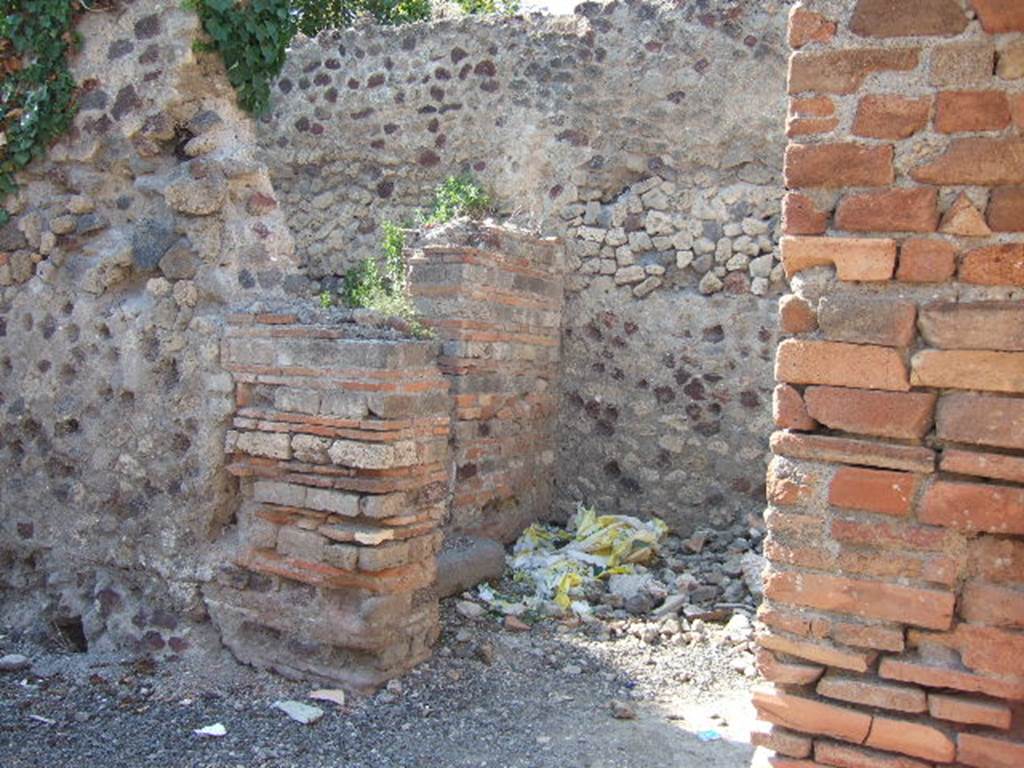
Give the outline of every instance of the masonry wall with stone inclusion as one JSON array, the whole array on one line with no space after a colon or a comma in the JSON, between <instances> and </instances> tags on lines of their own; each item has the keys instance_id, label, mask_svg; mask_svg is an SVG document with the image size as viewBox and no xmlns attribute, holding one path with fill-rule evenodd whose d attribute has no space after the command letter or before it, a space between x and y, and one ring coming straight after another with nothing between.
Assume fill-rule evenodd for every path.
<instances>
[{"instance_id":1,"label":"masonry wall with stone inclusion","mask_svg":"<svg viewBox=\"0 0 1024 768\"><path fill-rule=\"evenodd\" d=\"M363 28L298 42L274 91L273 109L257 127L279 199L295 234L308 276L330 287L351 264L376 248L382 219L405 220L428 202L431 188L448 174L471 170L493 194L502 210L566 240L569 263L563 333L563 374L555 512L565 514L581 500L607 511L662 515L679 531L731 522L737 513L758 510L764 500L759 471L766 459L775 299L782 283L776 253L782 146L785 2L721 2L686 3L680 8L643 3L582 4L571 18L448 21L390 29Z\"/></svg>"},{"instance_id":2,"label":"masonry wall with stone inclusion","mask_svg":"<svg viewBox=\"0 0 1024 768\"><path fill-rule=\"evenodd\" d=\"M0 230L0 591L0 621L21 627L65 626L95 649L123 647L167 656L221 648L222 635L209 619L216 592L237 554L232 538L248 512L226 466L225 439L237 403L219 344L228 313L262 300L308 306L319 287L376 247L380 220L410 216L440 177L471 169L493 190L504 212L566 239L569 261L561 335L555 282L500 260L489 267L532 310L518 316L531 333L502 348L457 329L443 336L452 372L492 363L512 379L529 419L490 410L507 392L466 375L451 454L477 499L463 499L449 523L510 539L538 508L566 511L581 499L606 509L661 514L683 531L759 507L778 266L775 261L782 97L782 4L724 0L671 7L637 3L582 6L575 17L447 22L388 30L360 29L299 43L275 91L273 112L259 124L240 112L217 58L193 53L199 23L189 11L124 0L116 13L87 14L80 24L84 44L72 63L82 107L69 134L22 176L11 223ZM508 469L521 479L553 467L558 491L536 482L525 506L490 497ZM561 386L531 393L523 381L557 381L559 334L564 357ZM292 529L311 515L296 513L283 528L285 550L305 538ZM484 414L501 433L485 450L477 445ZM537 450L558 412L559 451ZM540 444L515 429L527 422L545 426ZM470 310L487 303L469 294L460 298Z\"/></svg>"}]
</instances>

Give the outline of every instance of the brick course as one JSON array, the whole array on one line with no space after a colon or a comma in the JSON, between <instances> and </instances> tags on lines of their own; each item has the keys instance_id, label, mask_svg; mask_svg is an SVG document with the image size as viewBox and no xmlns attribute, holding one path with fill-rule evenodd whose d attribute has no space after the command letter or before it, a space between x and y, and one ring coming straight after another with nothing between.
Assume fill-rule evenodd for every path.
<instances>
[{"instance_id":1,"label":"brick course","mask_svg":"<svg viewBox=\"0 0 1024 768\"><path fill-rule=\"evenodd\" d=\"M952 763L989 768L1024 765L1019 703L1024 701L1024 437L1024 322L1018 292L1024 281L1024 4L1009 0L969 0L974 19L959 0L860 0L844 4L807 0L799 8L835 23L834 32L797 52L791 61L789 93L807 106L827 97L845 117L826 134L804 134L789 145L785 181L790 190L782 261L795 289L781 306L813 308L814 323L783 322L776 362L782 417L770 443L775 454L767 523L763 649L812 664L814 673L767 676L780 690L754 695L760 717L812 742L813 765L858 768L915 768ZM862 671L856 648L870 648L875 656ZM801 751L785 760L810 762Z\"/></svg>"}]
</instances>

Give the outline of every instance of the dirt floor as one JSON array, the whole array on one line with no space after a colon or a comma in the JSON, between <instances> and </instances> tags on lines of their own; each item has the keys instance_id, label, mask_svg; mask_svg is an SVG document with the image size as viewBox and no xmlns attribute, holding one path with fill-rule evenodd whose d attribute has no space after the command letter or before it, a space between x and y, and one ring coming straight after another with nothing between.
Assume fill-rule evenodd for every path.
<instances>
[{"instance_id":1,"label":"dirt floor","mask_svg":"<svg viewBox=\"0 0 1024 768\"><path fill-rule=\"evenodd\" d=\"M185 662L151 663L144 659L109 658L55 651L0 634L0 654L23 653L33 661L31 671L0 673L0 767L11 768L226 767L348 768L494 766L505 768L748 768L753 751L747 740L754 716L748 701L751 678L748 629L700 623L683 634L642 619L571 625L549 619L526 631L512 631L491 614L471 619L458 613L455 599L445 603L445 631L434 658L374 697L350 698L343 707L307 699L311 687L239 666L226 653L217 668L194 668ZM284 698L320 705L326 713L316 724L302 725L270 705ZM227 730L223 738L197 736L192 731L218 722Z\"/></svg>"}]
</instances>

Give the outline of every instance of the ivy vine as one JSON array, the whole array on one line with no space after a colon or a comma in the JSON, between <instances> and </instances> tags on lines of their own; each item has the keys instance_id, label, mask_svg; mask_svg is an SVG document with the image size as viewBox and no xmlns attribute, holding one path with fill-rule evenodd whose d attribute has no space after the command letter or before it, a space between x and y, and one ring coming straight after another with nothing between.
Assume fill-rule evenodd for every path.
<instances>
[{"instance_id":1,"label":"ivy vine","mask_svg":"<svg viewBox=\"0 0 1024 768\"><path fill-rule=\"evenodd\" d=\"M239 3L235 0L186 0L185 6L197 12L210 41L197 41L196 46L199 50L219 52L226 67L228 79L235 88L240 106L255 115L263 112L269 103L271 82L283 67L287 47L296 30L296 18L292 11L292 0L250 0L246 3Z\"/></svg>"},{"instance_id":2,"label":"ivy vine","mask_svg":"<svg viewBox=\"0 0 1024 768\"><path fill-rule=\"evenodd\" d=\"M75 95L76 85L68 66L68 54L78 46L79 39L73 27L76 16L82 8L79 0L0 0L0 203L16 189L15 174L36 158L44 155L48 147L70 127L76 111ZM6 209L0 207L0 227L11 218Z\"/></svg>"}]
</instances>

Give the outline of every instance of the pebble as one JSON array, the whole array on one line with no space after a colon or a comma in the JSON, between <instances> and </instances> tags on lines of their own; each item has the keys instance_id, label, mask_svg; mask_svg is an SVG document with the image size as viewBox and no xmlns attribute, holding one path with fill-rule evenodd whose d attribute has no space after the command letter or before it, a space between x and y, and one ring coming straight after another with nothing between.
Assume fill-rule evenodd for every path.
<instances>
[{"instance_id":1,"label":"pebble","mask_svg":"<svg viewBox=\"0 0 1024 768\"><path fill-rule=\"evenodd\" d=\"M31 660L27 657L21 654L8 654L0 658L0 672L17 672L29 669L32 664Z\"/></svg>"},{"instance_id":2,"label":"pebble","mask_svg":"<svg viewBox=\"0 0 1024 768\"><path fill-rule=\"evenodd\" d=\"M628 703L618 700L613 700L610 705L612 716L617 719L631 720L636 718L636 712L634 707Z\"/></svg>"},{"instance_id":3,"label":"pebble","mask_svg":"<svg viewBox=\"0 0 1024 768\"><path fill-rule=\"evenodd\" d=\"M317 707L292 700L277 701L272 704L272 708L278 709L286 714L292 719L302 724L307 725L312 724L320 720L324 716L324 711Z\"/></svg>"},{"instance_id":4,"label":"pebble","mask_svg":"<svg viewBox=\"0 0 1024 768\"><path fill-rule=\"evenodd\" d=\"M460 600L456 605L456 609L459 614L466 618L475 619L483 616L486 611L484 607L477 603L464 600Z\"/></svg>"}]
</instances>

